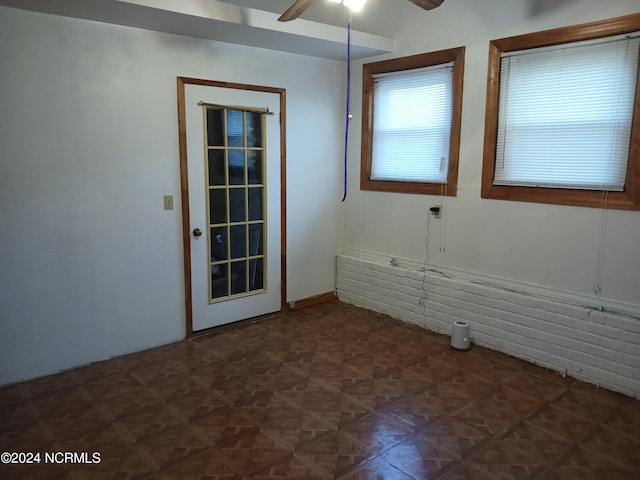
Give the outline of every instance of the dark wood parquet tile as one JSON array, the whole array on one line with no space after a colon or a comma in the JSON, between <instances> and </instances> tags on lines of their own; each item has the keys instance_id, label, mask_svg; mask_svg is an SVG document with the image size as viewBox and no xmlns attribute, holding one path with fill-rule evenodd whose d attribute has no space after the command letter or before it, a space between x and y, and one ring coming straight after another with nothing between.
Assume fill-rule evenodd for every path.
<instances>
[{"instance_id":1,"label":"dark wood parquet tile","mask_svg":"<svg viewBox=\"0 0 640 480\"><path fill-rule=\"evenodd\" d=\"M344 390L345 393L371 409L378 409L402 397L403 393L398 386L384 379L370 379L365 381Z\"/></svg>"},{"instance_id":2,"label":"dark wood parquet tile","mask_svg":"<svg viewBox=\"0 0 640 480\"><path fill-rule=\"evenodd\" d=\"M640 451L640 412L635 405L630 404L627 406L621 406L611 417L604 421L601 425L605 430L621 438L625 438L631 445L635 445Z\"/></svg>"},{"instance_id":3,"label":"dark wood parquet tile","mask_svg":"<svg viewBox=\"0 0 640 480\"><path fill-rule=\"evenodd\" d=\"M199 373L184 373L186 374L167 377L152 384L146 387L165 402L170 402L174 399L199 391L205 390L210 388L206 381L200 378Z\"/></svg>"},{"instance_id":4,"label":"dark wood parquet tile","mask_svg":"<svg viewBox=\"0 0 640 480\"><path fill-rule=\"evenodd\" d=\"M160 434L166 430L186 423L186 420L171 408L163 405L150 407L122 417L116 420L113 424L120 430L126 432L127 436L137 442L143 438Z\"/></svg>"},{"instance_id":5,"label":"dark wood parquet tile","mask_svg":"<svg viewBox=\"0 0 640 480\"><path fill-rule=\"evenodd\" d=\"M435 360L431 357L427 356L408 366L403 366L405 369L426 380L433 383L445 380L453 376L462 371L459 367L448 364L448 363Z\"/></svg>"},{"instance_id":6,"label":"dark wood parquet tile","mask_svg":"<svg viewBox=\"0 0 640 480\"><path fill-rule=\"evenodd\" d=\"M175 377L179 377L188 373L188 370L179 363L169 359L164 359L141 366L131 371L131 375L139 382L143 385L147 385L151 384Z\"/></svg>"},{"instance_id":7,"label":"dark wood parquet tile","mask_svg":"<svg viewBox=\"0 0 640 480\"><path fill-rule=\"evenodd\" d=\"M333 361L325 363L321 368L315 368L309 372L309 376L314 380L330 386L336 391L341 392L348 388L371 378L371 374L362 368L357 368L343 363L335 362L331 359Z\"/></svg>"},{"instance_id":8,"label":"dark wood parquet tile","mask_svg":"<svg viewBox=\"0 0 640 480\"><path fill-rule=\"evenodd\" d=\"M363 402L354 396L350 395L319 379L309 379L279 391L278 395L294 407L301 408L331 425L335 429L344 424L362 417L373 412L375 408L374 404Z\"/></svg>"},{"instance_id":9,"label":"dark wood parquet tile","mask_svg":"<svg viewBox=\"0 0 640 480\"><path fill-rule=\"evenodd\" d=\"M40 378L22 383L21 388L22 394L27 398L35 399L36 398L50 398L78 387L78 380L74 372L64 372Z\"/></svg>"},{"instance_id":10,"label":"dark wood parquet tile","mask_svg":"<svg viewBox=\"0 0 640 480\"><path fill-rule=\"evenodd\" d=\"M42 420L44 427L48 432L50 438L63 439L73 438L91 431L108 426L113 419L106 411L95 404L91 404L66 413L62 415L51 416Z\"/></svg>"},{"instance_id":11,"label":"dark wood parquet tile","mask_svg":"<svg viewBox=\"0 0 640 480\"><path fill-rule=\"evenodd\" d=\"M82 389L95 401L103 400L110 397L134 390L142 386L142 384L127 372L122 372L113 374L108 376L96 378L82 384Z\"/></svg>"},{"instance_id":12,"label":"dark wood parquet tile","mask_svg":"<svg viewBox=\"0 0 640 480\"><path fill-rule=\"evenodd\" d=\"M308 465L313 465L317 470L322 478L337 478L346 474L366 461L376 456L375 454L350 436L342 432L334 432L300 449L297 453L299 460Z\"/></svg>"},{"instance_id":13,"label":"dark wood parquet tile","mask_svg":"<svg viewBox=\"0 0 640 480\"><path fill-rule=\"evenodd\" d=\"M239 436L231 440L220 444L218 448L220 455L231 468L239 474L244 476L251 475L258 471L267 467L286 457L290 454L290 446L281 438L264 428L254 428Z\"/></svg>"},{"instance_id":14,"label":"dark wood parquet tile","mask_svg":"<svg viewBox=\"0 0 640 480\"><path fill-rule=\"evenodd\" d=\"M70 467L55 465L47 465L39 464L37 465L14 465L9 468L1 470L3 475L3 480L22 480L26 479L33 480L68 480L85 479L84 475L80 476L81 474L77 471L72 471Z\"/></svg>"},{"instance_id":15,"label":"dark wood parquet tile","mask_svg":"<svg viewBox=\"0 0 640 480\"><path fill-rule=\"evenodd\" d=\"M392 347L392 341L384 336L376 333L365 332L358 335L343 342L337 342L326 347L321 351L336 361L342 363L354 358L365 354L378 352Z\"/></svg>"},{"instance_id":16,"label":"dark wood parquet tile","mask_svg":"<svg viewBox=\"0 0 640 480\"><path fill-rule=\"evenodd\" d=\"M502 410L506 406L504 403L496 405L496 403L490 399L473 401L455 412L453 417L490 435L500 435L506 432L515 423L519 422L520 416L511 410Z\"/></svg>"},{"instance_id":17,"label":"dark wood parquet tile","mask_svg":"<svg viewBox=\"0 0 640 480\"><path fill-rule=\"evenodd\" d=\"M500 474L495 474L475 465L471 462L465 462L456 466L447 473L446 473L438 478L442 480L509 480L508 478Z\"/></svg>"},{"instance_id":18,"label":"dark wood parquet tile","mask_svg":"<svg viewBox=\"0 0 640 480\"><path fill-rule=\"evenodd\" d=\"M478 376L466 370L461 370L453 375L439 382L440 386L445 386L449 389L464 392L469 395L474 399L482 398L499 389L500 385L499 381L495 380L492 375L488 376Z\"/></svg>"},{"instance_id":19,"label":"dark wood parquet tile","mask_svg":"<svg viewBox=\"0 0 640 480\"><path fill-rule=\"evenodd\" d=\"M531 478L543 470L547 464L544 460L535 457L537 456L529 452L523 452L521 449L515 448L509 443L498 440L490 443L486 446L474 454L470 463L497 476L518 480Z\"/></svg>"},{"instance_id":20,"label":"dark wood parquet tile","mask_svg":"<svg viewBox=\"0 0 640 480\"><path fill-rule=\"evenodd\" d=\"M488 383L497 384L504 383L511 379L519 376L520 370L511 367L492 359L486 359L480 358L468 365L464 369L464 373L483 380Z\"/></svg>"},{"instance_id":21,"label":"dark wood parquet tile","mask_svg":"<svg viewBox=\"0 0 640 480\"><path fill-rule=\"evenodd\" d=\"M565 392L567 387L547 380L543 377L532 375L526 372L522 372L507 379L504 383L506 389L518 392L539 401L550 401L558 397Z\"/></svg>"},{"instance_id":22,"label":"dark wood parquet tile","mask_svg":"<svg viewBox=\"0 0 640 480\"><path fill-rule=\"evenodd\" d=\"M0 388L0 451L100 453L101 462L27 465L0 465L0 479L52 480L118 479L133 480L276 480L374 479L397 480L640 480L640 402L481 347L458 353L449 347L450 338L337 301L222 327L187 341L148 350L15 385Z\"/></svg>"},{"instance_id":23,"label":"dark wood parquet tile","mask_svg":"<svg viewBox=\"0 0 640 480\"><path fill-rule=\"evenodd\" d=\"M193 419L211 414L219 410L225 409L233 404L232 403L214 391L207 389L199 389L188 393L185 395L172 398L170 404L173 410L177 412L189 422Z\"/></svg>"},{"instance_id":24,"label":"dark wood parquet tile","mask_svg":"<svg viewBox=\"0 0 640 480\"><path fill-rule=\"evenodd\" d=\"M108 397L95 403L105 410L114 420L133 413L153 407L158 407L164 404L164 399L152 390L144 387L140 387L123 393Z\"/></svg>"},{"instance_id":25,"label":"dark wood parquet tile","mask_svg":"<svg viewBox=\"0 0 640 480\"><path fill-rule=\"evenodd\" d=\"M419 398L416 396L403 397L379 409L388 415L392 416L398 421L406 423L417 430L423 429L443 416L444 409L434 405L424 398Z\"/></svg>"},{"instance_id":26,"label":"dark wood parquet tile","mask_svg":"<svg viewBox=\"0 0 640 480\"><path fill-rule=\"evenodd\" d=\"M594 392L587 393L571 388L557 398L551 401L550 404L561 410L568 412L595 423L605 420L612 415L618 406L603 396L595 395Z\"/></svg>"},{"instance_id":27,"label":"dark wood parquet tile","mask_svg":"<svg viewBox=\"0 0 640 480\"><path fill-rule=\"evenodd\" d=\"M465 457L476 451L492 437L485 432L453 417L444 416L424 429L420 431L425 443L432 444L440 444L449 450Z\"/></svg>"},{"instance_id":28,"label":"dark wood parquet tile","mask_svg":"<svg viewBox=\"0 0 640 480\"><path fill-rule=\"evenodd\" d=\"M455 383L451 381L452 376L445 380L438 382L423 393L418 395L428 398L433 406L440 409L445 414L452 414L459 411L473 403L477 399L470 390L464 389L460 390Z\"/></svg>"},{"instance_id":29,"label":"dark wood parquet tile","mask_svg":"<svg viewBox=\"0 0 640 480\"><path fill-rule=\"evenodd\" d=\"M633 464L628 463L628 458L626 452L621 454L608 455L602 452L595 452L590 449L586 449L579 445L574 447L568 456L557 464L550 468L547 477L551 478L575 480L608 479L632 480L640 478L640 466L637 462Z\"/></svg>"},{"instance_id":30,"label":"dark wood parquet tile","mask_svg":"<svg viewBox=\"0 0 640 480\"><path fill-rule=\"evenodd\" d=\"M322 470L315 464L305 464L296 453L288 455L282 459L273 463L267 467L256 472L250 476L243 477L243 480L322 480L334 477L329 477L327 473Z\"/></svg>"},{"instance_id":31,"label":"dark wood parquet tile","mask_svg":"<svg viewBox=\"0 0 640 480\"><path fill-rule=\"evenodd\" d=\"M546 404L537 412L527 418L524 423L528 426L547 432L551 435L559 438L571 441L580 441L594 428L592 423L588 420L569 412L557 408L557 407Z\"/></svg>"},{"instance_id":32,"label":"dark wood parquet tile","mask_svg":"<svg viewBox=\"0 0 640 480\"><path fill-rule=\"evenodd\" d=\"M599 480L603 479L612 480L634 480L638 478L638 474L632 474L629 472L609 467L603 470L592 469L590 466L579 466L572 464L566 464L555 467L552 467L547 469L539 475L537 480Z\"/></svg>"},{"instance_id":33,"label":"dark wood parquet tile","mask_svg":"<svg viewBox=\"0 0 640 480\"><path fill-rule=\"evenodd\" d=\"M49 396L40 396L22 404L23 408L28 406L34 413L37 418L41 418L45 416L54 417L63 415L90 407L94 403L94 399L81 388L73 387L60 390Z\"/></svg>"},{"instance_id":34,"label":"dark wood parquet tile","mask_svg":"<svg viewBox=\"0 0 640 480\"><path fill-rule=\"evenodd\" d=\"M165 430L158 434L145 437L140 440L135 444L150 458L154 461L156 468L160 468L164 465L176 462L196 453L203 451L212 444L204 433L194 428L190 425L178 425L178 426Z\"/></svg>"},{"instance_id":35,"label":"dark wood parquet tile","mask_svg":"<svg viewBox=\"0 0 640 480\"><path fill-rule=\"evenodd\" d=\"M45 419L34 422L30 421L22 425L14 424L10 429L3 426L0 432L0 447L3 452L25 452L42 451L42 449L47 447L55 441L55 438L45 426ZM4 468L0 465L0 471Z\"/></svg>"},{"instance_id":36,"label":"dark wood parquet tile","mask_svg":"<svg viewBox=\"0 0 640 480\"><path fill-rule=\"evenodd\" d=\"M390 464L383 457L376 457L351 472L341 477L340 480L378 480L382 479L387 480L414 480L414 477L409 476L408 474Z\"/></svg>"},{"instance_id":37,"label":"dark wood parquet tile","mask_svg":"<svg viewBox=\"0 0 640 480\"><path fill-rule=\"evenodd\" d=\"M228 458L224 457L218 449L211 448L187 457L179 461L165 465L158 473L148 478L157 478L161 480L241 480L242 475L238 473L238 467L231 462Z\"/></svg>"},{"instance_id":38,"label":"dark wood parquet tile","mask_svg":"<svg viewBox=\"0 0 640 480\"><path fill-rule=\"evenodd\" d=\"M411 437L383 454L383 459L401 471L409 475L413 478L428 479L435 478L461 461L462 458L460 454L437 442L425 442L425 436L419 434Z\"/></svg>"},{"instance_id":39,"label":"dark wood parquet tile","mask_svg":"<svg viewBox=\"0 0 640 480\"><path fill-rule=\"evenodd\" d=\"M404 441L414 433L415 429L410 425L405 422L400 422L396 419L381 412L377 412L360 418L341 427L339 431L358 441L358 443L377 456L382 454L394 446Z\"/></svg>"},{"instance_id":40,"label":"dark wood parquet tile","mask_svg":"<svg viewBox=\"0 0 640 480\"><path fill-rule=\"evenodd\" d=\"M215 446L222 445L238 437L243 435L257 427L256 423L250 420L234 407L228 407L209 414L191 419L188 424L206 439L205 445L210 446Z\"/></svg>"},{"instance_id":41,"label":"dark wood parquet tile","mask_svg":"<svg viewBox=\"0 0 640 480\"><path fill-rule=\"evenodd\" d=\"M83 366L73 370L73 376L78 382L83 383L117 374L122 373L126 370L126 366L118 359L110 359L112 360L95 363L85 366Z\"/></svg>"},{"instance_id":42,"label":"dark wood parquet tile","mask_svg":"<svg viewBox=\"0 0 640 480\"><path fill-rule=\"evenodd\" d=\"M626 436L598 427L591 436L583 441L579 447L585 455L591 455L595 457L602 457L623 469L640 473L640 442L637 436L630 441Z\"/></svg>"},{"instance_id":43,"label":"dark wood parquet tile","mask_svg":"<svg viewBox=\"0 0 640 480\"><path fill-rule=\"evenodd\" d=\"M515 429L503 435L500 439L500 443L508 447L514 451L519 452L543 463L548 466L561 459L569 451L573 444L570 440L560 438L553 435L548 431L535 428L526 423L521 423Z\"/></svg>"}]
</instances>

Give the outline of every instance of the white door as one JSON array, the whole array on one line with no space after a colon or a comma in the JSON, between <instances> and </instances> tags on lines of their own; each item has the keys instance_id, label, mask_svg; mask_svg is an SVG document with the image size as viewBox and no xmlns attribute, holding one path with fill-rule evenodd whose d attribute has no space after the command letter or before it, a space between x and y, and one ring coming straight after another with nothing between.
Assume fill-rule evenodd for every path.
<instances>
[{"instance_id":1,"label":"white door","mask_svg":"<svg viewBox=\"0 0 640 480\"><path fill-rule=\"evenodd\" d=\"M280 242L281 223L280 186L280 95L273 93L210 86L187 84L185 88L185 107L189 193L192 300L192 324L195 331L274 312L280 310L281 289Z\"/></svg>"}]
</instances>

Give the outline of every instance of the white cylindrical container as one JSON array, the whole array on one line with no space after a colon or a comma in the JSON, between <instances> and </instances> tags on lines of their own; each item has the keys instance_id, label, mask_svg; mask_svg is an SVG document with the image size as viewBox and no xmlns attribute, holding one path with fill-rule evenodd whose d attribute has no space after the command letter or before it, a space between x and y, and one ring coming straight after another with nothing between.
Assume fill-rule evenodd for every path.
<instances>
[{"instance_id":1,"label":"white cylindrical container","mask_svg":"<svg viewBox=\"0 0 640 480\"><path fill-rule=\"evenodd\" d=\"M469 332L470 328L468 323L463 321L455 321L453 325L453 329L451 341L451 345L455 350L464 351L468 350L470 347L470 339Z\"/></svg>"}]
</instances>

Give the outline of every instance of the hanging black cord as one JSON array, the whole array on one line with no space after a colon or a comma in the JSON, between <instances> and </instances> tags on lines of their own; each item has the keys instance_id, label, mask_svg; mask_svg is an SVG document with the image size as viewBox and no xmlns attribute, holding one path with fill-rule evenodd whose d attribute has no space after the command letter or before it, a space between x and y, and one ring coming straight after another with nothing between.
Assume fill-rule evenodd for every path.
<instances>
[{"instance_id":1,"label":"hanging black cord","mask_svg":"<svg viewBox=\"0 0 640 480\"><path fill-rule=\"evenodd\" d=\"M348 175L347 173L348 145L350 115L350 94L351 72L351 17L348 22L347 63L347 84L346 107L345 132L344 159L344 176L343 195L342 202L345 201L347 194L347 185Z\"/></svg>"}]
</instances>

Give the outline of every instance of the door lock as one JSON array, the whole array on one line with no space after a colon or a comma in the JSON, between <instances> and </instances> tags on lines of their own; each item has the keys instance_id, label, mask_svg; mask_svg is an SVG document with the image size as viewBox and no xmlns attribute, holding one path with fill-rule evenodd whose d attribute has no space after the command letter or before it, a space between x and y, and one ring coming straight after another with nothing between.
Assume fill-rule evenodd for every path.
<instances>
[{"instance_id":1,"label":"door lock","mask_svg":"<svg viewBox=\"0 0 640 480\"><path fill-rule=\"evenodd\" d=\"M195 228L192 233L194 237L198 237L202 236L202 232L199 228Z\"/></svg>"}]
</instances>

